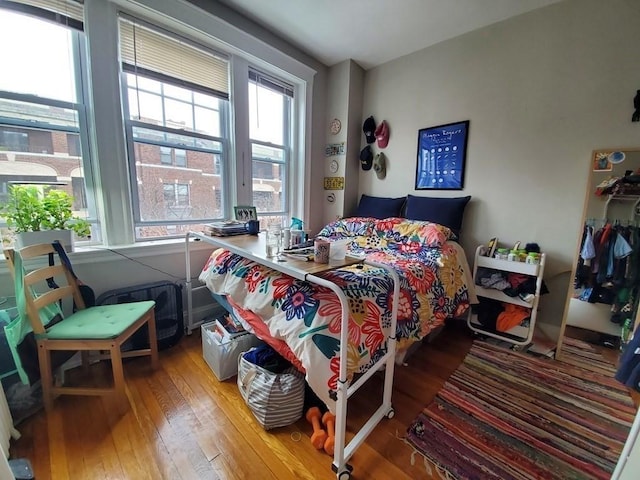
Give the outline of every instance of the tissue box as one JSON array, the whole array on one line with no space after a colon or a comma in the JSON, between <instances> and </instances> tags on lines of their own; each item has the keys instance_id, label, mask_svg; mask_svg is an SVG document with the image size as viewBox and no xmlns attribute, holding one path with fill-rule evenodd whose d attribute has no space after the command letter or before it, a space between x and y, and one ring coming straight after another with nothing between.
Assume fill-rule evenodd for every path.
<instances>
[{"instance_id":1,"label":"tissue box","mask_svg":"<svg viewBox=\"0 0 640 480\"><path fill-rule=\"evenodd\" d=\"M206 362L212 370L218 380L223 381L236 375L238 368L238 358L241 353L250 349L263 343L254 335L248 332L235 338L221 341L218 336L214 334L216 325L215 321L201 325L203 356Z\"/></svg>"}]
</instances>

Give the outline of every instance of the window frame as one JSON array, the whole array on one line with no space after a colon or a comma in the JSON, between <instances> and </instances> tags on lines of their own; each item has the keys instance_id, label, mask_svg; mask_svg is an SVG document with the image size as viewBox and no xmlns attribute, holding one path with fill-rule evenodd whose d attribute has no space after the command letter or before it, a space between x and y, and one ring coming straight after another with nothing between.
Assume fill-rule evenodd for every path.
<instances>
[{"instance_id":1,"label":"window frame","mask_svg":"<svg viewBox=\"0 0 640 480\"><path fill-rule=\"evenodd\" d=\"M154 238L139 237L137 231L141 228L155 226L173 227L177 225L201 224L223 219L229 216L230 208L231 179L225 178L232 141L230 134L231 102L220 95L215 95L205 87L187 83L163 74L135 68L120 62L120 87L128 166L128 173L131 192L131 204L133 217L134 241L148 241ZM162 166L189 170L187 155L189 151L206 153L220 158L221 164L220 180L222 189L221 202L222 217L209 217L193 219L182 219L178 222L174 219L167 218L163 220L143 220L137 171L137 161L134 146L139 143L171 149L171 163L161 163ZM163 123L167 124L164 112L166 99L176 99L172 96L164 93L164 85L188 89L192 95L190 104L194 121L197 104L194 93L201 93L218 97L219 103L220 136L210 135L185 129L180 129L132 119L129 97L129 76L137 76L161 82L160 93L150 92L160 97L163 111ZM139 128L164 134L181 136L209 141L221 145L219 150L175 143L167 141L157 141L134 137L134 128ZM184 41L180 32L172 32L162 24L152 24L137 18L133 18L125 12L118 12L118 19L132 20L166 35L171 35L176 42ZM178 149L185 151L183 166L178 163L176 153ZM198 49L204 49L219 57L220 53L198 44ZM168 234L159 238L171 238L177 235ZM213 160L211 171L215 171L215 160ZM230 67L228 63L228 75L230 75ZM137 85L132 88L138 89ZM177 100L188 103L181 99Z\"/></svg>"},{"instance_id":2,"label":"window frame","mask_svg":"<svg viewBox=\"0 0 640 480\"><path fill-rule=\"evenodd\" d=\"M293 210L291 199L293 195L292 190L293 165L291 161L292 157L294 132L293 127L295 111L295 88L283 80L249 64L246 77L247 81L246 87L248 91L252 86L265 88L281 95L285 100L282 105L283 113L283 144L278 144L261 140L253 139L249 129L249 143L251 163L251 193L252 205L255 194L253 187L254 174L253 169L254 162L260 162L279 166L282 171L280 207L285 207L278 210L258 211L258 217L290 217ZM283 151L283 160L261 157L255 155L254 145ZM260 80L266 80L271 86L262 85ZM246 115L251 118L250 107ZM280 88L272 88L275 86Z\"/></svg>"},{"instance_id":3,"label":"window frame","mask_svg":"<svg viewBox=\"0 0 640 480\"><path fill-rule=\"evenodd\" d=\"M80 155L74 155L81 159L80 163L84 172L83 178L84 184L84 197L81 203L86 206L87 219L92 225L92 239L75 239L79 244L91 244L100 243L101 239L98 205L96 197L96 185L94 175L94 160L90 132L92 128L88 112L91 102L89 91L88 76L85 69L88 64L88 55L82 22L56 14L50 11L24 4L0 4L0 10L29 17L67 29L71 40L71 52L74 69L73 80L76 94L75 101L71 102L30 94L0 90L0 99L71 110L76 112L78 124L77 128L48 123L40 121L18 120L6 117L0 117L0 124L9 127L46 132L54 131L69 134L77 134L79 137ZM6 226L6 222L0 219L0 226ZM46 155L55 155L54 151Z\"/></svg>"}]
</instances>

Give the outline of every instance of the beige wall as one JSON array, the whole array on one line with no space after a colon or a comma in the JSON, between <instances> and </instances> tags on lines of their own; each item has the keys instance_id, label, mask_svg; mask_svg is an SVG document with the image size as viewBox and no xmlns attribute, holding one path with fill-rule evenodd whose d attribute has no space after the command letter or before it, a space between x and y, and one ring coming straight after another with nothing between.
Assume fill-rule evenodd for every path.
<instances>
[{"instance_id":1,"label":"beige wall","mask_svg":"<svg viewBox=\"0 0 640 480\"><path fill-rule=\"evenodd\" d=\"M548 255L546 278L553 293L542 301L541 320L558 322L562 311L581 218L591 152L595 148L640 146L640 123L631 123L633 98L640 85L640 3L636 0L568 0L471 33L389 62L366 73L362 119L372 113L378 123L386 118L391 130L390 142L385 150L388 160L386 180L378 180L373 171L360 172L359 192L382 196L400 196L409 193L426 196L473 196L466 212L461 242L470 258L476 244L495 236L507 244L537 241ZM414 191L418 129L463 120L471 120L464 191Z\"/></svg>"},{"instance_id":2,"label":"beige wall","mask_svg":"<svg viewBox=\"0 0 640 480\"><path fill-rule=\"evenodd\" d=\"M327 126L332 119L337 118L341 123L341 131L336 134L331 134L328 127L326 129L326 144L333 144L344 143L344 155L325 157L324 162L324 177L345 177L345 190L324 191L322 202L323 207L322 226L340 217L349 215L357 204L360 143L362 121L360 117L362 109L362 87L364 79L364 70L352 60L346 60L329 68L327 78ZM338 161L339 169L335 174L330 171L329 166L332 160ZM330 202L327 197L332 194L335 201Z\"/></svg>"}]
</instances>

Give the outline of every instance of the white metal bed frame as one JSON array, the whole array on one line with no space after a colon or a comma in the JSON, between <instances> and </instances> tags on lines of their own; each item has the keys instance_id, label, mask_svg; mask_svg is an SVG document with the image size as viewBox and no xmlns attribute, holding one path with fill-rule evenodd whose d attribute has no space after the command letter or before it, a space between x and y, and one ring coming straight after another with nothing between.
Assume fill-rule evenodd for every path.
<instances>
[{"instance_id":1,"label":"white metal bed frame","mask_svg":"<svg viewBox=\"0 0 640 480\"><path fill-rule=\"evenodd\" d=\"M352 467L346 463L383 418L392 418L395 414L391 401L395 363L397 312L399 300L399 276L391 267L362 259L362 263L384 269L392 276L394 284L392 318L387 341L387 352L351 385L347 380L347 361L340 362L336 407L335 444L332 468L338 480L348 480L351 476ZM239 237L212 237L196 232L188 232L185 238L186 288L188 321L186 329L188 334L195 328L192 311L192 295L193 289L191 277L190 250L191 239L200 240L217 247L221 247L265 266L281 272L299 280L308 281L332 290L340 300L342 311L342 319L340 337L340 359L346 359L348 347L348 317L349 311L348 300L338 285L315 275L308 270L318 271L318 264L287 260L283 263L265 256L263 233L255 238L255 242L249 242L253 248L247 248L246 236L241 243L233 240ZM382 403L350 441L346 443L346 424L348 399L354 393L377 371L384 367L385 374ZM331 264L324 271L344 266Z\"/></svg>"}]
</instances>

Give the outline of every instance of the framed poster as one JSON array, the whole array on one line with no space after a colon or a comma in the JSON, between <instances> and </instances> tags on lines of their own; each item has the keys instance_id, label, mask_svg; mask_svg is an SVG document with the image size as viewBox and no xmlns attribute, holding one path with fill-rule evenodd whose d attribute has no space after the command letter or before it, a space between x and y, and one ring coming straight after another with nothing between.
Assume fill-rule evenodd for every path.
<instances>
[{"instance_id":1,"label":"framed poster","mask_svg":"<svg viewBox=\"0 0 640 480\"><path fill-rule=\"evenodd\" d=\"M464 173L466 158L468 131L470 120L454 123L421 129L418 133L417 165L415 186L416 190L430 189L439 190L462 190L464 185Z\"/></svg>"},{"instance_id":2,"label":"framed poster","mask_svg":"<svg viewBox=\"0 0 640 480\"><path fill-rule=\"evenodd\" d=\"M609 172L613 170L613 164L610 159L612 154L610 152L598 151L599 152L594 152L593 159L592 158L593 171L600 172Z\"/></svg>"},{"instance_id":3,"label":"framed poster","mask_svg":"<svg viewBox=\"0 0 640 480\"><path fill-rule=\"evenodd\" d=\"M234 206L234 212L236 221L242 221L257 220L257 211L255 206Z\"/></svg>"}]
</instances>

